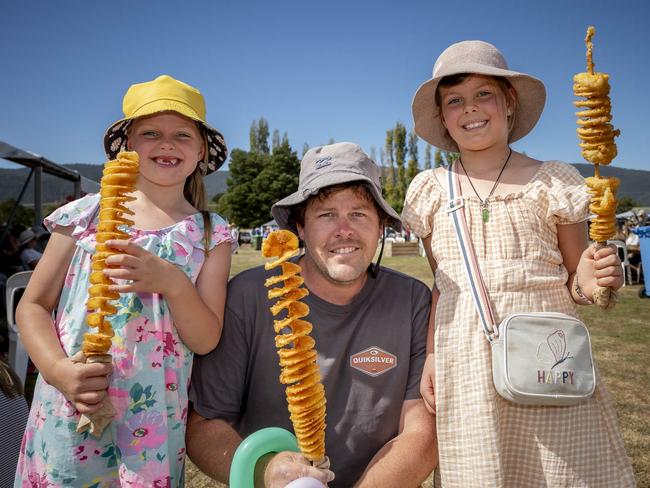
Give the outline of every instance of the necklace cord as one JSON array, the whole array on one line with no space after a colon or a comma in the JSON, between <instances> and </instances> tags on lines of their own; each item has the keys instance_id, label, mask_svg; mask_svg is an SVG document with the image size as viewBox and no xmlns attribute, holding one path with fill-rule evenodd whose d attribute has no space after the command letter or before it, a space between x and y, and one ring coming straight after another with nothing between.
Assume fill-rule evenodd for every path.
<instances>
[{"instance_id":1,"label":"necklace cord","mask_svg":"<svg viewBox=\"0 0 650 488\"><path fill-rule=\"evenodd\" d=\"M480 202L481 208L486 208L489 200L492 196L499 183L501 177L507 165L512 154L512 150L509 146L509 152L507 157L499 173L491 190L486 198L482 199L477 191L462 162L460 155L459 154L458 160L463 170L472 189L476 195Z\"/></svg>"}]
</instances>

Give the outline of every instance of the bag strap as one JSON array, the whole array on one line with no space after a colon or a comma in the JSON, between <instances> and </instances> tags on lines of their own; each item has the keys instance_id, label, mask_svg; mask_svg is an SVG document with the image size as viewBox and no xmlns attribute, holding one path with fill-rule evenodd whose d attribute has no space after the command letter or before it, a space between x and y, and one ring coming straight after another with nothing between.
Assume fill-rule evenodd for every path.
<instances>
[{"instance_id":1,"label":"bag strap","mask_svg":"<svg viewBox=\"0 0 650 488\"><path fill-rule=\"evenodd\" d=\"M497 338L498 333L486 286L482 277L467 225L464 208L465 204L464 199L460 192L460 179L457 161L454 161L447 171L448 179L448 192L449 198L447 212L451 217L456 234L460 252L469 282L471 292L486 338L490 342Z\"/></svg>"}]
</instances>

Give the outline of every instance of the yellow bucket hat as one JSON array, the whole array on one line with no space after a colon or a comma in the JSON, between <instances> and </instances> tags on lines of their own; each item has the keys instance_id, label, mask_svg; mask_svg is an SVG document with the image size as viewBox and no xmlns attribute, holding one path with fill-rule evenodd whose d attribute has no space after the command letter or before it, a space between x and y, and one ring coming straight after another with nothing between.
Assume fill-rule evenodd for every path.
<instances>
[{"instance_id":1,"label":"yellow bucket hat","mask_svg":"<svg viewBox=\"0 0 650 488\"><path fill-rule=\"evenodd\" d=\"M167 111L173 111L200 123L207 141L207 157L199 163L200 172L205 175L217 170L223 163L227 157L227 148L222 134L211 126L207 124L205 102L201 93L194 87L166 75L161 75L154 80L129 86L123 100L123 110L125 117L111 125L107 130L104 137L104 145L106 153L109 159L115 159L118 152L127 150L127 130L134 119Z\"/></svg>"}]
</instances>

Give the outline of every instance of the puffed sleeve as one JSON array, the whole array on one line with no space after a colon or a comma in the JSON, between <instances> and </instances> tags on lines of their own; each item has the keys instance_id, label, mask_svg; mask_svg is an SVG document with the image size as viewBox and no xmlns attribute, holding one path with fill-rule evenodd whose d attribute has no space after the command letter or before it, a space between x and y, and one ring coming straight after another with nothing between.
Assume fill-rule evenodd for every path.
<instances>
[{"instance_id":1,"label":"puffed sleeve","mask_svg":"<svg viewBox=\"0 0 650 488\"><path fill-rule=\"evenodd\" d=\"M43 224L51 233L58 227L73 227L72 235L76 245L88 252L93 253L95 246L95 238L100 196L99 194L89 194L59 208L44 219Z\"/></svg>"},{"instance_id":2,"label":"puffed sleeve","mask_svg":"<svg viewBox=\"0 0 650 488\"><path fill-rule=\"evenodd\" d=\"M173 226L168 232L162 232L147 233L146 239L158 239L160 244L156 246L159 257L182 267L187 265L192 260L198 263L203 263L205 256L205 224L202 213L197 213L191 218L187 218ZM226 221L216 213L210 213L211 230L210 241L208 251L223 243L230 246L234 252L237 246L228 230Z\"/></svg>"},{"instance_id":3,"label":"puffed sleeve","mask_svg":"<svg viewBox=\"0 0 650 488\"><path fill-rule=\"evenodd\" d=\"M238 243L233 238L229 230L226 220L216 213L210 213L211 221L211 240L210 249L224 243L229 243L233 252L237 249Z\"/></svg>"},{"instance_id":4,"label":"puffed sleeve","mask_svg":"<svg viewBox=\"0 0 650 488\"><path fill-rule=\"evenodd\" d=\"M74 226L72 236L78 238L88 231L92 227L93 221L97 213L100 198L98 194L90 194L73 201L57 209L44 219L44 225L50 232L54 231L57 227L67 227Z\"/></svg>"},{"instance_id":5,"label":"puffed sleeve","mask_svg":"<svg viewBox=\"0 0 650 488\"><path fill-rule=\"evenodd\" d=\"M565 163L555 161L546 163L548 179L548 214L549 218L559 225L578 223L584 221L588 218L589 195L583 178L575 167Z\"/></svg>"},{"instance_id":6,"label":"puffed sleeve","mask_svg":"<svg viewBox=\"0 0 650 488\"><path fill-rule=\"evenodd\" d=\"M429 236L432 231L432 220L433 216L440 206L441 196L441 190L437 184L432 170L427 170L418 174L412 181L408 188L402 213L402 220L415 234L422 238Z\"/></svg>"}]
</instances>

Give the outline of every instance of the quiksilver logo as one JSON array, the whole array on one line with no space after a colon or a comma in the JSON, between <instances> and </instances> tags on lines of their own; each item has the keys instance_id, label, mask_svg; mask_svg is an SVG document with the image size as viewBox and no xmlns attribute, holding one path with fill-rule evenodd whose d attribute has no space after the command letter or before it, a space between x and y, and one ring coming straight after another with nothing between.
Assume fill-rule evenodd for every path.
<instances>
[{"instance_id":1,"label":"quiksilver logo","mask_svg":"<svg viewBox=\"0 0 650 488\"><path fill-rule=\"evenodd\" d=\"M394 355L376 346L371 347L353 355L350 358L350 366L364 373L374 377L382 374L397 366L397 357Z\"/></svg>"}]
</instances>

